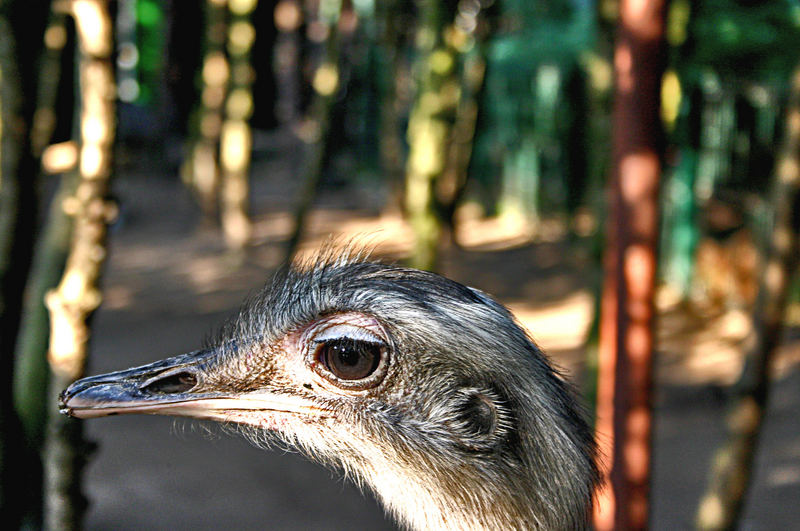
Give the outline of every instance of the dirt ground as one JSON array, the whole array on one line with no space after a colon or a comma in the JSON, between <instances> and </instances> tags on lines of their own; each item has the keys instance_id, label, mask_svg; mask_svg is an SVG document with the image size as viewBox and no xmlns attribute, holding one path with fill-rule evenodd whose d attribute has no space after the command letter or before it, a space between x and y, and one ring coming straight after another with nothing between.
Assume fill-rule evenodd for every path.
<instances>
[{"instance_id":1,"label":"dirt ground","mask_svg":"<svg viewBox=\"0 0 800 531\"><path fill-rule=\"evenodd\" d=\"M123 212L111 235L111 252L104 280L106 299L95 318L89 374L134 366L195 349L234 311L245 296L260 288L281 260L281 245L289 232L288 199L295 189L299 150L287 136L269 135L257 139L258 155L254 163L253 194L255 245L242 265L227 255L216 232L201 227L195 204L166 165L130 160L113 187ZM99 445L86 471L85 491L91 501L85 525L88 530L206 530L307 529L312 530L395 529L370 494L363 495L340 476L294 454L259 450L209 424L164 418L132 416L86 421L88 436ZM689 529L707 473L710 456L723 435L724 387L738 371L738 343L748 323L732 312L701 318L662 298L657 371L655 454L652 521L654 530ZM582 365L581 345L591 318L590 286L595 274L589 259L563 242L557 230L530 244L499 223L474 223L465 229L470 248L446 253L442 268L447 276L490 292L509 305L555 362L580 379ZM800 529L800 335L795 328L782 351L743 530ZM308 249L312 249L333 232L344 238L365 237L376 246L377 257L394 261L406 250L410 235L400 219L363 206L376 204L382 195L369 187L330 186L318 201L310 229Z\"/></svg>"}]
</instances>

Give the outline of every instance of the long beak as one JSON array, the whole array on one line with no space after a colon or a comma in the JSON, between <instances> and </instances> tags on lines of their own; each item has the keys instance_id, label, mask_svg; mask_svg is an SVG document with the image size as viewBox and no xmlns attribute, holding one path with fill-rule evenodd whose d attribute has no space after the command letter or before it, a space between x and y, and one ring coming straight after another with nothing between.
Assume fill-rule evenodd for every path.
<instances>
[{"instance_id":1,"label":"long beak","mask_svg":"<svg viewBox=\"0 0 800 531\"><path fill-rule=\"evenodd\" d=\"M240 392L214 390L202 380L209 363L219 354L212 348L188 353L140 367L82 379L75 382L62 392L59 401L60 412L78 418L92 418L120 414L151 414L181 416L247 424L274 429L279 426L275 413L298 415L324 416L324 411L317 407L308 399L292 395L278 394L263 390Z\"/></svg>"}]
</instances>

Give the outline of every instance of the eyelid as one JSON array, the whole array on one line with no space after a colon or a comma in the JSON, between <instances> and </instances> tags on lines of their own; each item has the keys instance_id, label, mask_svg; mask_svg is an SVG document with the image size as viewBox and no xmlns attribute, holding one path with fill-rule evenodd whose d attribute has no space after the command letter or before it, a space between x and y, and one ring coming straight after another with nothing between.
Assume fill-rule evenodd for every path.
<instances>
[{"instance_id":1,"label":"eyelid","mask_svg":"<svg viewBox=\"0 0 800 531\"><path fill-rule=\"evenodd\" d=\"M322 343L333 340L346 339L358 341L362 341L379 344L386 343L380 337L366 328L345 324L335 324L320 331L313 339L314 343Z\"/></svg>"}]
</instances>

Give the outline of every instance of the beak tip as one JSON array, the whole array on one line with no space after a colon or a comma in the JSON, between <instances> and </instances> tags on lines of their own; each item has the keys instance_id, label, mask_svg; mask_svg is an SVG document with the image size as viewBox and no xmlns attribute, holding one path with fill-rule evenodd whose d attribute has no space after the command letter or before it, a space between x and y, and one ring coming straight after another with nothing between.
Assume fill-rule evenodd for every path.
<instances>
[{"instance_id":1,"label":"beak tip","mask_svg":"<svg viewBox=\"0 0 800 531\"><path fill-rule=\"evenodd\" d=\"M69 393L68 395L69 387L60 393L58 399L58 407L59 413L67 416L74 417L72 409L68 404L69 398Z\"/></svg>"},{"instance_id":2,"label":"beak tip","mask_svg":"<svg viewBox=\"0 0 800 531\"><path fill-rule=\"evenodd\" d=\"M61 392L58 397L58 410L60 414L75 418L80 418L84 417L79 412L85 409L90 409L95 408L102 403L104 397L102 394L104 387L96 385L93 377L75 381Z\"/></svg>"}]
</instances>

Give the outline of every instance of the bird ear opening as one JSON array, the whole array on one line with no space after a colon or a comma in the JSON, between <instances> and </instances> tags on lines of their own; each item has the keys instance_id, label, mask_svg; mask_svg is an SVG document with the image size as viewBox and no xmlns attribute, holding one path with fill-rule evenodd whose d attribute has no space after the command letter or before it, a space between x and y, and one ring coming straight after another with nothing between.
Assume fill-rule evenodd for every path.
<instances>
[{"instance_id":1,"label":"bird ear opening","mask_svg":"<svg viewBox=\"0 0 800 531\"><path fill-rule=\"evenodd\" d=\"M513 426L512 416L507 404L500 393L493 389L488 388L469 387L460 389L454 401L454 414L450 423L450 428L457 438L459 447L470 452L490 452L502 445Z\"/></svg>"}]
</instances>

